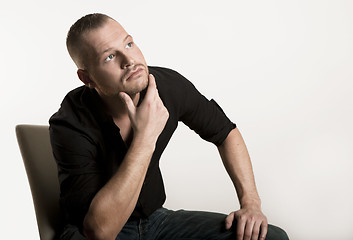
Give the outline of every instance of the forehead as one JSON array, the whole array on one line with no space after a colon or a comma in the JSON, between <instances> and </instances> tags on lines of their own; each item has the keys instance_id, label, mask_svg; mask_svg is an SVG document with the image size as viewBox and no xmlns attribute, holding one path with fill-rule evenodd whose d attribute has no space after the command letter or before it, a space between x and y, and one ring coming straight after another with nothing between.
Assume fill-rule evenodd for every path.
<instances>
[{"instance_id":1,"label":"forehead","mask_svg":"<svg viewBox=\"0 0 353 240\"><path fill-rule=\"evenodd\" d=\"M119 23L114 20L109 19L104 25L96 29L92 30L88 32L83 35L84 42L94 54L99 54L103 52L107 49L111 47L116 43L123 42L128 35L128 34L125 30Z\"/></svg>"}]
</instances>

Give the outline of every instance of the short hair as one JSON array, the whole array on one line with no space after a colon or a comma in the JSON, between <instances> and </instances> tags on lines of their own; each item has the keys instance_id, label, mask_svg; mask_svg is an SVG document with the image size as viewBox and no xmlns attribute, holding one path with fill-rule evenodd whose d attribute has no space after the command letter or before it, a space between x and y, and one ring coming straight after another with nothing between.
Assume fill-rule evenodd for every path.
<instances>
[{"instance_id":1,"label":"short hair","mask_svg":"<svg viewBox=\"0 0 353 240\"><path fill-rule=\"evenodd\" d=\"M83 42L83 37L82 39L83 34L98 28L102 26L110 19L115 20L110 17L104 14L98 13L92 13L94 14L89 14L82 17L78 20L71 26L69 31L67 35L66 42L67 49L71 57L77 66L78 68L82 68L86 66L85 58L86 56L82 48Z\"/></svg>"}]
</instances>

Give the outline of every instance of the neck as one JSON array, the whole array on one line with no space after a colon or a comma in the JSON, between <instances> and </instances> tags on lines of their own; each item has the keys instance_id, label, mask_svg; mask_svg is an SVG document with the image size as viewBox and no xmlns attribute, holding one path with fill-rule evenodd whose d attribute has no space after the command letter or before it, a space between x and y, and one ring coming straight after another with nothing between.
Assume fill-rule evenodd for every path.
<instances>
[{"instance_id":1,"label":"neck","mask_svg":"<svg viewBox=\"0 0 353 240\"><path fill-rule=\"evenodd\" d=\"M114 96L108 96L101 94L99 94L105 104L105 109L107 113L113 117L113 119L117 119L122 118L127 116L128 112L125 104L122 100L118 95ZM137 94L130 96L135 106L137 105L140 97L140 93L137 93Z\"/></svg>"}]
</instances>

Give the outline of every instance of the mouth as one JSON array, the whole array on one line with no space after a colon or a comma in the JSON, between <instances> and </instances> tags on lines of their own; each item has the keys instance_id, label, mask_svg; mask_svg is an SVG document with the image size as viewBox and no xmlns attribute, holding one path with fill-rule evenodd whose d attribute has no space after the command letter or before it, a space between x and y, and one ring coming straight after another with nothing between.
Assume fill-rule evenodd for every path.
<instances>
[{"instance_id":1,"label":"mouth","mask_svg":"<svg viewBox=\"0 0 353 240\"><path fill-rule=\"evenodd\" d=\"M140 67L138 68L134 70L133 70L129 73L127 78L126 81L128 81L138 76L142 73L143 69L143 68Z\"/></svg>"}]
</instances>

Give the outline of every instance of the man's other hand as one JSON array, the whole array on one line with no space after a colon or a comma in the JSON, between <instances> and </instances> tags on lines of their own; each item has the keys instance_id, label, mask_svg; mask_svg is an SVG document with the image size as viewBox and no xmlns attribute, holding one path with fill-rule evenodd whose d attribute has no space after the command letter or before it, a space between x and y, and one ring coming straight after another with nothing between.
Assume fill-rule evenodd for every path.
<instances>
[{"instance_id":1,"label":"man's other hand","mask_svg":"<svg viewBox=\"0 0 353 240\"><path fill-rule=\"evenodd\" d=\"M268 224L267 219L264 215L259 209L255 208L241 208L240 210L230 213L227 217L225 221L226 229L231 229L233 222L237 224L236 229L237 240L265 240L267 232L267 228Z\"/></svg>"}]
</instances>

